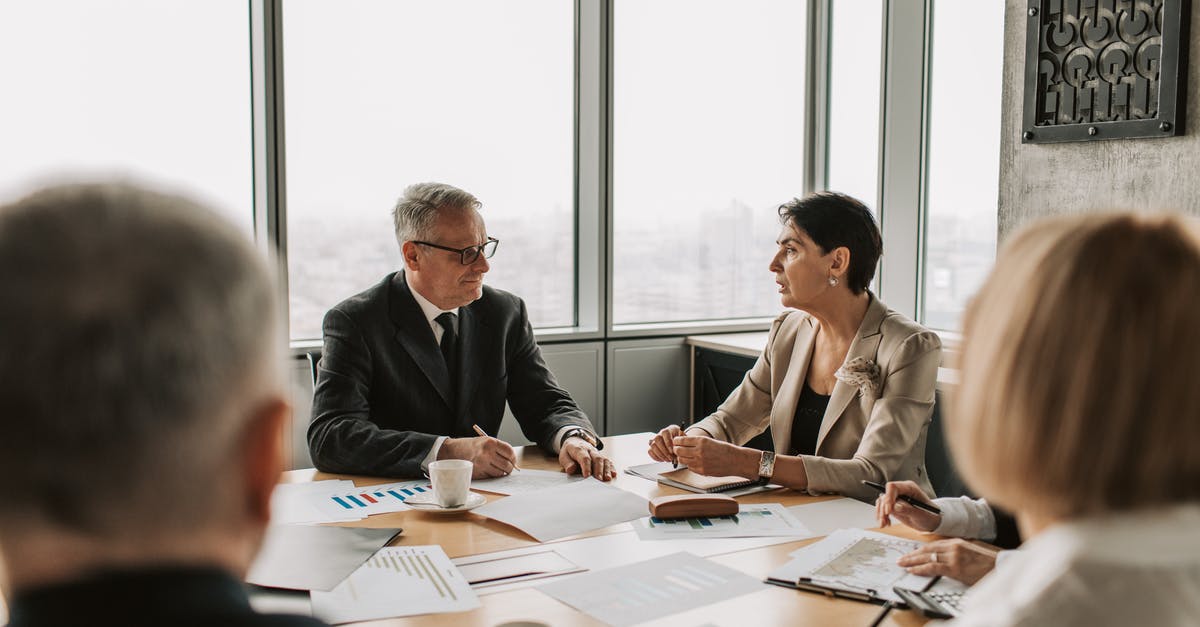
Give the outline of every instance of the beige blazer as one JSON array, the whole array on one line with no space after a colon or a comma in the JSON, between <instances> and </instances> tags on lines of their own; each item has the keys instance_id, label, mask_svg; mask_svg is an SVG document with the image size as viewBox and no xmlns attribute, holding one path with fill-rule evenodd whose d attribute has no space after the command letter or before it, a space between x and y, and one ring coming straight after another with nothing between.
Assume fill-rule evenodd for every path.
<instances>
[{"instance_id":1,"label":"beige blazer","mask_svg":"<svg viewBox=\"0 0 1200 627\"><path fill-rule=\"evenodd\" d=\"M837 380L821 423L814 455L802 455L810 493L834 492L871 501L877 493L861 485L861 481L913 480L929 495L934 496L925 468L926 433L932 414L941 349L939 336L885 306L872 294L866 315L848 351L846 362L861 357L874 361L881 371L877 388L869 392ZM806 375L817 331L817 319L799 310L781 314L773 323L765 349L747 375L716 412L693 425L722 440L741 445L770 427L776 454L788 453L795 411Z\"/></svg>"}]
</instances>

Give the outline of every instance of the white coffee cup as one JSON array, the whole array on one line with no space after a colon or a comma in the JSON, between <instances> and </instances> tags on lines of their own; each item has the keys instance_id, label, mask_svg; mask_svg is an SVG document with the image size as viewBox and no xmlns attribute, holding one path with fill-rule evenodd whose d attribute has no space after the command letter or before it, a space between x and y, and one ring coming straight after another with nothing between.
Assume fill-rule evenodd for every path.
<instances>
[{"instance_id":1,"label":"white coffee cup","mask_svg":"<svg viewBox=\"0 0 1200 627\"><path fill-rule=\"evenodd\" d=\"M435 495L440 506L446 508L457 507L465 504L468 497L473 466L472 462L467 460L450 459L434 461L429 466L429 474Z\"/></svg>"}]
</instances>

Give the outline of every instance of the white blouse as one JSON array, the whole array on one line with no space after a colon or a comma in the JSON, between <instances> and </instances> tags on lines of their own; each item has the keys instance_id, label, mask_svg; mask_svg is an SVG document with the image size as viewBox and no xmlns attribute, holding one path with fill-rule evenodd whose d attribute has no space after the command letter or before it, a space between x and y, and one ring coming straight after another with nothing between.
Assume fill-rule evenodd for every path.
<instances>
[{"instance_id":1,"label":"white blouse","mask_svg":"<svg viewBox=\"0 0 1200 627\"><path fill-rule=\"evenodd\" d=\"M964 603L964 614L941 625L958 627L975 626L1040 625L1060 627L1151 625L1161 627L1200 625L1200 504L1189 504L1072 521L1052 526L1032 538L969 591Z\"/></svg>"}]
</instances>

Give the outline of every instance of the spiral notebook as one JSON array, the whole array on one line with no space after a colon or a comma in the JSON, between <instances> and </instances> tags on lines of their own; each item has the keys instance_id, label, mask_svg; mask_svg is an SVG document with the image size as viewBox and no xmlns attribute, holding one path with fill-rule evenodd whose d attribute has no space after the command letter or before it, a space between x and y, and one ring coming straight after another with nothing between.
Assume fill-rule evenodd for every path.
<instances>
[{"instance_id":1,"label":"spiral notebook","mask_svg":"<svg viewBox=\"0 0 1200 627\"><path fill-rule=\"evenodd\" d=\"M660 473L657 479L660 483L692 492L699 493L716 493L753 486L758 486L758 481L738 476L707 476L696 473L687 468L681 468L667 472Z\"/></svg>"}]
</instances>

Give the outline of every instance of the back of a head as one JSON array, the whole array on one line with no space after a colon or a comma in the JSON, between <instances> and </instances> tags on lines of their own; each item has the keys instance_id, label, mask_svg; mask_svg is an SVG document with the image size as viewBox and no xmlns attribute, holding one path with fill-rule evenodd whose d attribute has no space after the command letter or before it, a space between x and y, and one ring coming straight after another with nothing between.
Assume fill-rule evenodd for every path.
<instances>
[{"instance_id":1,"label":"back of a head","mask_svg":"<svg viewBox=\"0 0 1200 627\"><path fill-rule=\"evenodd\" d=\"M1102 214L1051 219L1030 225L1003 248L992 273L968 309L965 321L961 379L948 424L949 437L966 478L980 493L1004 508L1059 519L1200 500L1200 390L1193 381L1200 367L1200 234L1195 223L1179 216L1120 214Z\"/></svg>"},{"instance_id":2,"label":"back of a head","mask_svg":"<svg viewBox=\"0 0 1200 627\"><path fill-rule=\"evenodd\" d=\"M244 407L275 375L275 308L267 270L246 237L213 212L186 199L124 185L53 186L0 209L0 433L0 534L49 529L95 537L137 536L147 525L159 530L189 529L216 516L225 493L216 472L233 457Z\"/></svg>"}]
</instances>

